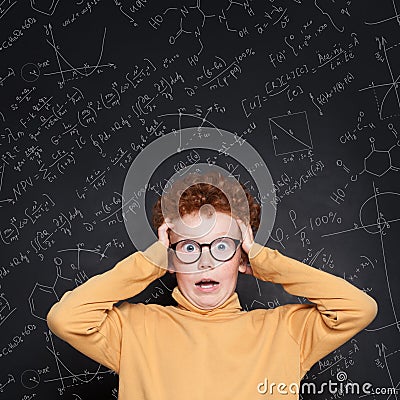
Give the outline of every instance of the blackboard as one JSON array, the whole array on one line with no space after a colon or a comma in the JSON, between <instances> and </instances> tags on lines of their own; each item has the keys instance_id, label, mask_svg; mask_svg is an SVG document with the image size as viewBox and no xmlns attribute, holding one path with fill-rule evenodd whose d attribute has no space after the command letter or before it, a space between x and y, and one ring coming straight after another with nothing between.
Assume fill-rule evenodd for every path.
<instances>
[{"instance_id":1,"label":"blackboard","mask_svg":"<svg viewBox=\"0 0 400 400\"><path fill-rule=\"evenodd\" d=\"M0 397L8 399L117 399L118 376L90 360L50 333L45 320L48 309L68 290L111 268L120 260L137 250L124 225L123 190L127 175L139 154L146 154L147 167L154 167L145 187L132 188L137 198L130 209L150 218L149 210L173 174L201 163L219 166L243 182L263 207L275 214L267 245L316 268L341 276L375 298L380 309L375 320L354 338L313 366L303 381L321 383L344 372L350 382L369 382L384 394L367 397L398 399L389 388L399 388L399 321L400 307L398 260L400 185L400 3L389 0L377 2L316 0L212 1L89 0L85 1L4 0L0 2L0 190L1 234L0 296ZM269 308L306 299L292 297L276 285L240 275L237 290L244 309ZM188 148L186 142L172 155L148 152L152 144L168 136L175 139L188 127L199 137L209 130L231 132L221 149ZM170 304L174 277L167 274L129 302ZM261 167L269 171L274 184L266 193L254 178ZM258 153L261 161L244 167L239 153L247 146ZM303 394L304 399L335 399L339 394ZM360 398L356 393L345 398Z\"/></svg>"}]
</instances>

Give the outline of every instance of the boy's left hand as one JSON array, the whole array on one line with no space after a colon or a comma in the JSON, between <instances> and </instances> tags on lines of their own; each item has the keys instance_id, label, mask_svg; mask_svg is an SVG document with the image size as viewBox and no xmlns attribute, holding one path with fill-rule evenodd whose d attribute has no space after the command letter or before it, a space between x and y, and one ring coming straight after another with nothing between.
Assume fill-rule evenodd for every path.
<instances>
[{"instance_id":1,"label":"boy's left hand","mask_svg":"<svg viewBox=\"0 0 400 400\"><path fill-rule=\"evenodd\" d=\"M237 218L236 220L241 231L242 235L242 247L244 251L248 254L249 251L254 242L254 239L252 229L250 224L245 224L241 219Z\"/></svg>"},{"instance_id":2,"label":"boy's left hand","mask_svg":"<svg viewBox=\"0 0 400 400\"><path fill-rule=\"evenodd\" d=\"M252 229L250 224L245 224L241 219L237 218L236 221L237 222L242 234L242 245L241 245L244 251L248 254L250 249L254 242L254 239ZM246 272L243 273L247 274L251 274L252 276L252 271L251 266L248 265L246 268Z\"/></svg>"},{"instance_id":3,"label":"boy's left hand","mask_svg":"<svg viewBox=\"0 0 400 400\"><path fill-rule=\"evenodd\" d=\"M174 227L174 225L169 218L166 218L163 223L158 229L158 240L168 249L170 244L168 232Z\"/></svg>"}]
</instances>

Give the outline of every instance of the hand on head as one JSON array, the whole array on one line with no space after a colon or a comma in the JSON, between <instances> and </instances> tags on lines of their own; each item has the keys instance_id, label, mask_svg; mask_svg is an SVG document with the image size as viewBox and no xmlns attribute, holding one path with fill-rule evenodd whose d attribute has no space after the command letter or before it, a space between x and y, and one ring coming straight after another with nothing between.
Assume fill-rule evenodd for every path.
<instances>
[{"instance_id":1,"label":"hand on head","mask_svg":"<svg viewBox=\"0 0 400 400\"><path fill-rule=\"evenodd\" d=\"M240 218L236 218L236 221L241 231L242 237L242 249L248 254L250 249L254 242L254 239L252 229L250 224L247 224L243 222ZM246 269L245 274L251 274L252 276L253 272L251 266L247 265Z\"/></svg>"},{"instance_id":2,"label":"hand on head","mask_svg":"<svg viewBox=\"0 0 400 400\"><path fill-rule=\"evenodd\" d=\"M168 248L170 244L170 242L168 232L170 229L174 227L174 225L169 218L167 218L163 221L165 222L158 228L158 240L162 243Z\"/></svg>"},{"instance_id":3,"label":"hand on head","mask_svg":"<svg viewBox=\"0 0 400 400\"><path fill-rule=\"evenodd\" d=\"M244 251L248 254L250 249L254 242L253 234L252 229L250 224L247 224L240 219L241 218L236 218L236 220L241 231L242 235L242 247Z\"/></svg>"}]
</instances>

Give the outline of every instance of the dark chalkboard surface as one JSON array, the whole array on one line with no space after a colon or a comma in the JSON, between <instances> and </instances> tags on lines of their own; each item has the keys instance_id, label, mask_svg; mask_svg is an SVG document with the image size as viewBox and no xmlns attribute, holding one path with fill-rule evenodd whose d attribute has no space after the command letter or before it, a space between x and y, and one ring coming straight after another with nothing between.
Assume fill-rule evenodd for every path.
<instances>
[{"instance_id":1,"label":"dark chalkboard surface","mask_svg":"<svg viewBox=\"0 0 400 400\"><path fill-rule=\"evenodd\" d=\"M118 376L90 360L50 333L45 318L52 304L67 292L137 250L123 222L128 215L150 216L150 208L174 174L182 170L196 170L197 163L219 166L243 182L263 207L271 232L267 245L308 264L344 278L377 299L380 311L371 325L313 367L302 381L322 383L335 378L352 382L369 382L383 394L304 393L302 398L327 400L339 398L399 399L389 388L399 388L400 348L400 278L397 252L400 235L400 3L389 0L377 2L316 0L210 1L91 0L87 1L0 0L0 200L1 230L0 291L0 398L20 400L39 399L117 399ZM306 299L292 297L276 285L240 275L237 293L245 310L273 307ZM170 273L129 301L170 304L174 278ZM179 141L175 152L150 151L152 144L167 137L177 141L187 127L202 146L191 147L188 141ZM131 188L133 198L127 210L123 206L123 190L130 168L146 185ZM207 147L207 132L230 131L217 149ZM269 171L274 184L266 190L257 183L263 171ZM260 157L250 166L243 161L250 150ZM144 154L145 170L134 162Z\"/></svg>"}]
</instances>

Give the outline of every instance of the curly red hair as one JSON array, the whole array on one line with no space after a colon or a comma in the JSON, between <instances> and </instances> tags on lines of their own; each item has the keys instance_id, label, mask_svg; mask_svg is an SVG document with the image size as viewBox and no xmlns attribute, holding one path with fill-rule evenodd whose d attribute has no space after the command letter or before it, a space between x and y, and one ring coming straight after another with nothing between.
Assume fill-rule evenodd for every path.
<instances>
[{"instance_id":1,"label":"curly red hair","mask_svg":"<svg viewBox=\"0 0 400 400\"><path fill-rule=\"evenodd\" d=\"M259 229L261 207L243 184L237 181L234 182L239 184L232 184L232 180L224 176L219 172L212 171L204 174L189 174L184 176L184 178L174 182L171 187L166 193L159 197L152 209L152 224L156 230L163 224L166 217L173 219L197 212L204 205L209 204L214 207L215 211L225 213L235 218L239 218L249 223L252 228L254 234ZM246 265L249 262L247 254L242 249L242 260ZM161 205L161 199L163 201L164 215ZM230 205L228 198L232 200Z\"/></svg>"}]
</instances>

